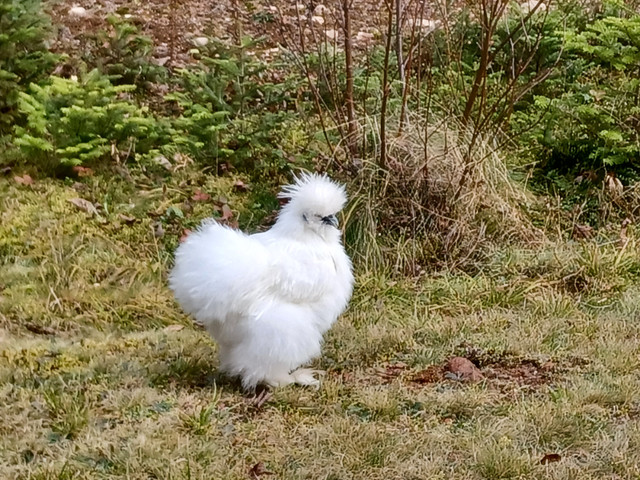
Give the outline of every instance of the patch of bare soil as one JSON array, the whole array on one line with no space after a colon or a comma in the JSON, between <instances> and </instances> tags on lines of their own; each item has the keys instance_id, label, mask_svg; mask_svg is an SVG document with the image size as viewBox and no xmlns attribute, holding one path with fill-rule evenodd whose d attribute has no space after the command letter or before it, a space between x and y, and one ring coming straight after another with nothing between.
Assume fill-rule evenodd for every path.
<instances>
[{"instance_id":1,"label":"patch of bare soil","mask_svg":"<svg viewBox=\"0 0 640 480\"><path fill-rule=\"evenodd\" d=\"M190 50L201 45L202 37L211 36L238 44L244 36L263 39L265 47L283 46L296 52L313 51L322 43L334 44L340 49L344 40L344 14L341 1L304 1L294 2L282 0L150 0L143 2L136 0L52 0L48 5L57 34L50 48L57 52L77 56L86 48L86 39L98 31L109 29L107 18L111 15L116 15L138 27L141 33L150 36L155 46L154 55L157 59L169 58L167 66L179 67L191 61ZM352 44L355 49L366 49L380 40L386 24L384 1L379 0L352 0L350 15ZM417 29L426 32L434 29L433 13L426 2L418 2L406 11L404 27L409 33Z\"/></svg>"},{"instance_id":2,"label":"patch of bare soil","mask_svg":"<svg viewBox=\"0 0 640 480\"><path fill-rule=\"evenodd\" d=\"M534 359L512 357L495 359L492 363L479 367L475 366L477 372L471 373L451 366L452 360L459 359L464 357L455 357L447 361L445 365L432 365L416 373L410 378L411 382L419 384L428 384L449 381L455 382L476 383L484 380L490 386L500 389L515 387L526 387L534 389L553 383L558 377L558 371L554 363L550 361L542 363ZM467 358L466 361L472 364L471 360Z\"/></svg>"},{"instance_id":3,"label":"patch of bare soil","mask_svg":"<svg viewBox=\"0 0 640 480\"><path fill-rule=\"evenodd\" d=\"M110 15L115 15L137 26L142 34L151 37L155 46L154 55L157 59L169 57L175 67L187 62L189 58L188 52L194 45L195 38L208 34L224 37L228 35L227 30L233 23L229 13L227 3L216 0L151 0L144 2L132 0L85 0L75 1L66 0L51 4L50 11L57 35L51 47L54 51L67 54L73 57L83 53L86 46L86 40L100 30L110 30L107 20Z\"/></svg>"},{"instance_id":4,"label":"patch of bare soil","mask_svg":"<svg viewBox=\"0 0 640 480\"><path fill-rule=\"evenodd\" d=\"M464 355L456 356L450 358L442 364L429 365L425 369L418 371L412 370L402 362L383 365L370 370L371 380L380 383L390 383L398 379L409 384L419 385L436 384L446 382L473 383L485 382L490 387L505 391L515 388L522 390L535 390L558 381L562 373L572 368L584 365L584 359L574 358L555 362L549 359L536 359L508 352L485 351L469 347L464 347Z\"/></svg>"}]
</instances>

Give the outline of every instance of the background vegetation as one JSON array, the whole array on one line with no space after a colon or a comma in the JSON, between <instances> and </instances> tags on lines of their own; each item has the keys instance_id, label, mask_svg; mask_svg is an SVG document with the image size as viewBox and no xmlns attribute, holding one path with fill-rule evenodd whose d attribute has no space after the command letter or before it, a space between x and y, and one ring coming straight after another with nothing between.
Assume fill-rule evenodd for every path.
<instances>
[{"instance_id":1,"label":"background vegetation","mask_svg":"<svg viewBox=\"0 0 640 480\"><path fill-rule=\"evenodd\" d=\"M259 478L273 473L277 478L636 478L640 473L638 286L640 259L636 228L640 198L640 12L635 2L581 0L453 2L343 0L313 5L252 1L173 1L156 11L128 1L116 8L99 1L83 7L67 2L0 0L0 452L2 478ZM215 344L175 307L165 283L174 248L206 216L252 232L269 227L278 209L277 188L299 169L325 171L347 184L351 200L343 215L344 241L356 268L357 288L349 310L328 336L322 357L314 365L329 372L319 393L293 388L274 391L265 403L243 397L235 383L216 374ZM469 359L482 377L472 382L447 364L455 355Z\"/></svg>"}]
</instances>

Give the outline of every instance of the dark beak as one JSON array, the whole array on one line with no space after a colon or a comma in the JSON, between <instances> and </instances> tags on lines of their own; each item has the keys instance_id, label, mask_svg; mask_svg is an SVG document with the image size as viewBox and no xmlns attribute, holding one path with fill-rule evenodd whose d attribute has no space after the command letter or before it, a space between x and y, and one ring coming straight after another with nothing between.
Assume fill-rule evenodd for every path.
<instances>
[{"instance_id":1,"label":"dark beak","mask_svg":"<svg viewBox=\"0 0 640 480\"><path fill-rule=\"evenodd\" d=\"M322 222L326 225L330 225L334 227L334 228L338 228L338 220L336 216L334 215L329 215L322 218Z\"/></svg>"}]
</instances>

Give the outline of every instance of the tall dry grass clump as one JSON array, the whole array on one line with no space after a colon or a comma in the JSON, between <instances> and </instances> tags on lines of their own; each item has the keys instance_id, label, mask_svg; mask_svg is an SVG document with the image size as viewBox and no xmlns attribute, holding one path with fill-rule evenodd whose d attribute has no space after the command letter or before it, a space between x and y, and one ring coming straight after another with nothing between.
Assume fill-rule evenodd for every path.
<instances>
[{"instance_id":1,"label":"tall dry grass clump","mask_svg":"<svg viewBox=\"0 0 640 480\"><path fill-rule=\"evenodd\" d=\"M511 178L497 138L479 137L451 118L435 122L414 114L409 116L401 133L387 139L387 161L384 169L372 161L365 161L354 182L357 188L347 215L347 240L360 264L371 269L385 269L414 275L430 268L439 268L473 270L494 245L509 243L529 243L541 241L544 234L534 226L525 211L534 200L521 184ZM371 124L371 131L377 131L377 127Z\"/></svg>"}]
</instances>

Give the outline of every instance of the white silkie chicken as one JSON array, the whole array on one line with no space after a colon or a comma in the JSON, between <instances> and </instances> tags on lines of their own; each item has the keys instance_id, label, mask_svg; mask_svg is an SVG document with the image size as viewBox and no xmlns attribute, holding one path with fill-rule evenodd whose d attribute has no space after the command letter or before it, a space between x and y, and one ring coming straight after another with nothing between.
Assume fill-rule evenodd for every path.
<instances>
[{"instance_id":1,"label":"white silkie chicken","mask_svg":"<svg viewBox=\"0 0 640 480\"><path fill-rule=\"evenodd\" d=\"M290 199L279 213L276 223L267 232L250 235L220 225L212 220L207 220L178 247L169 282L177 300L183 309L204 325L219 345L220 369L232 376L240 376L244 389L253 390L258 383L276 387L296 383L302 385L319 386L315 371L299 367L320 355L323 335L345 309L352 293L353 279L351 263L342 246L336 216L346 202L345 188L324 175L304 174L292 185L285 186L278 197Z\"/></svg>"}]
</instances>

